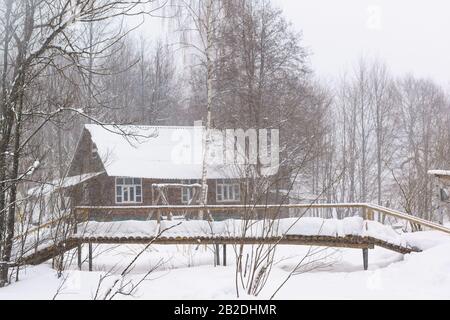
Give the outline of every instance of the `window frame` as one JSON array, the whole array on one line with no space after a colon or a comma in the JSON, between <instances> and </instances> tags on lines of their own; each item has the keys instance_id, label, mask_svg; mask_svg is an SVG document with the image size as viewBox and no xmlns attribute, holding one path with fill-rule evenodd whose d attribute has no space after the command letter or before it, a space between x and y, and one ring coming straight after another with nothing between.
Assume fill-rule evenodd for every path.
<instances>
[{"instance_id":1,"label":"window frame","mask_svg":"<svg viewBox=\"0 0 450 320\"><path fill-rule=\"evenodd\" d=\"M238 181L227 179L217 179L216 182L216 202L240 202L241 200L240 196L241 192L240 188L240 184ZM227 199L224 199L224 191L226 187ZM231 190L232 198L231 196L231 199L229 195ZM221 189L221 192L219 192L219 189ZM219 194L220 196L221 199L219 199ZM238 190L237 194L236 190Z\"/></svg>"},{"instance_id":2,"label":"window frame","mask_svg":"<svg viewBox=\"0 0 450 320\"><path fill-rule=\"evenodd\" d=\"M115 191L115 204L139 204L143 203L143 197L142 178L120 177L115 177L115 183L114 187ZM131 200L124 201L124 193L126 188L128 192L127 198L130 199L131 190L133 190L134 201L129 201ZM120 201L118 201L118 187L122 188L121 189ZM137 194L137 188L140 188L140 195ZM131 183L125 181L132 179ZM140 196L140 201L135 200ZM122 183L117 182L121 179ZM135 183L138 179L139 183Z\"/></svg>"},{"instance_id":3,"label":"window frame","mask_svg":"<svg viewBox=\"0 0 450 320\"><path fill-rule=\"evenodd\" d=\"M92 141L91 148L91 155L92 159L97 159L98 157L98 150L97 145L93 142Z\"/></svg>"},{"instance_id":4,"label":"window frame","mask_svg":"<svg viewBox=\"0 0 450 320\"><path fill-rule=\"evenodd\" d=\"M190 188L186 187L181 187L181 203L184 204L188 204L191 199L192 199L193 193L193 189L191 186ZM184 184L196 184L200 183L198 179L190 179L188 180L182 180L181 183ZM187 191L187 201L184 200L184 191ZM199 203L199 198L196 199L195 203Z\"/></svg>"}]
</instances>

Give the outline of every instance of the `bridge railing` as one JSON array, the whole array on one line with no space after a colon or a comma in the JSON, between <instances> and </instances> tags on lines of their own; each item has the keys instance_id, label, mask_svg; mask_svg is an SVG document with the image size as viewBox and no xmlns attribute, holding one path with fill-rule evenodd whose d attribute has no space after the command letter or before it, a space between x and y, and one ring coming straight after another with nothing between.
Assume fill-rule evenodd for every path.
<instances>
[{"instance_id":1,"label":"bridge railing","mask_svg":"<svg viewBox=\"0 0 450 320\"><path fill-rule=\"evenodd\" d=\"M12 239L17 240L22 238L24 234L30 234L34 233L39 232L47 228L51 228L62 223L67 223L68 221L72 221L73 217L73 213L69 213L61 216L57 218L47 221L35 227L30 228L21 234L17 235Z\"/></svg>"},{"instance_id":2,"label":"bridge railing","mask_svg":"<svg viewBox=\"0 0 450 320\"><path fill-rule=\"evenodd\" d=\"M284 208L289 209L311 209L315 208L344 209L358 209L363 219L368 220L374 220L374 213L401 219L413 224L444 232L450 234L450 229L439 224L393 209L369 203L316 203L312 204L278 204L256 205L163 205L133 206L79 206L75 207L75 212L78 220L89 220L90 210L101 210L108 211L114 214L114 211L121 211L146 210L150 213L154 214L155 219L160 222L162 214L173 212L189 212L193 213L204 212L238 212L271 211L276 211Z\"/></svg>"},{"instance_id":3,"label":"bridge railing","mask_svg":"<svg viewBox=\"0 0 450 320\"><path fill-rule=\"evenodd\" d=\"M186 212L190 213L207 212L224 214L224 212L235 212L242 214L245 212L262 211L276 211L284 208L289 209L310 209L314 208L327 209L351 209L359 211L362 218L366 220L374 220L375 213L400 219L416 225L444 232L450 234L450 228L397 210L369 203L323 203L319 204L278 204L256 205L208 205L204 206L198 205L159 205L137 206L76 206L71 213L62 216L44 223L36 227L28 229L25 232L14 237L14 240L19 240L32 234L41 232L47 229L55 228L62 224L70 225L71 230L75 233L77 232L77 224L90 219L90 212L97 210L109 211L111 216L116 211L125 212L123 211L144 210L153 214L154 219L160 222L164 213L177 212Z\"/></svg>"},{"instance_id":4,"label":"bridge railing","mask_svg":"<svg viewBox=\"0 0 450 320\"><path fill-rule=\"evenodd\" d=\"M75 207L71 213L52 220L29 230L15 237L17 244L23 248L18 248L16 255L22 257L27 250L37 252L39 245L45 246L47 244L37 244L33 239L39 238L39 232L46 230L49 237L48 241L58 242L55 236L60 235L69 239L71 234L77 234L77 227L80 228L78 236L83 233L82 226L78 226L79 223L90 220L90 214L96 210L103 210L111 213L118 212L138 210L150 213L154 213L153 218L160 222L164 213L179 212L197 213L202 212L214 213L235 212L234 216L238 215L243 216L247 213L251 213L245 217L251 219L255 217L254 213L259 210L270 214L264 214L264 218L275 219L278 217L281 209L308 209L312 208L333 209L351 209L347 211L357 213L366 220L374 220L375 213L403 220L413 224L450 234L450 229L439 224L393 209L366 203L318 203L313 204L278 204L256 205L170 205L132 206L81 206ZM28 248L23 247L24 241L28 236L30 240ZM297 218L301 219L301 215Z\"/></svg>"},{"instance_id":5,"label":"bridge railing","mask_svg":"<svg viewBox=\"0 0 450 320\"><path fill-rule=\"evenodd\" d=\"M14 236L13 241L13 253L12 253L16 260L31 253L36 252L43 246L47 246L58 242L76 232L77 223L73 212L66 213L56 218L52 219L34 227L28 227L20 233Z\"/></svg>"}]
</instances>

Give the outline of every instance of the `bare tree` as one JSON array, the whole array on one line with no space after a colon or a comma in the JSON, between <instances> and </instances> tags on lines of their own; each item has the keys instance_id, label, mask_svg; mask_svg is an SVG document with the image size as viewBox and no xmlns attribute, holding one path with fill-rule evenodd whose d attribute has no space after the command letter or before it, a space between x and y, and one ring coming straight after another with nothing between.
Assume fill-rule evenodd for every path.
<instances>
[{"instance_id":1,"label":"bare tree","mask_svg":"<svg viewBox=\"0 0 450 320\"><path fill-rule=\"evenodd\" d=\"M35 86L50 67L61 74L70 69L80 70L80 75L89 74L89 70L83 73L80 58L93 53L94 43L84 46L78 41L81 25L95 21L103 21L120 17L148 13L155 9L141 6L153 1L116 1L96 0L76 1L64 0L58 1L28 0L26 1L2 1L2 22L0 27L2 31L2 55L1 80L0 124L1 130L0 143L0 254L4 267L10 261L14 235L17 191L19 183L38 169L40 161L32 159L31 164L25 164L23 156L28 145L35 135L53 119L65 111L85 115L81 109L67 108L61 106L50 112L41 110L39 102L34 99ZM117 41L117 37L109 39L100 39L100 45L94 50L101 52ZM2 267L0 271L0 285L4 286L8 278L8 268ZM37 121L35 127L29 131L28 123ZM20 172L22 164L26 168L24 172Z\"/></svg>"}]
</instances>

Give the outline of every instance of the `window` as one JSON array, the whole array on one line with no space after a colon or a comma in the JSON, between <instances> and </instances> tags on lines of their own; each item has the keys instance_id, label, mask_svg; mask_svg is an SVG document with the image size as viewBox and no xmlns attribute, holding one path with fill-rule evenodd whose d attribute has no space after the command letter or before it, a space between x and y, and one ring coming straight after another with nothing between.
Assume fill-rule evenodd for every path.
<instances>
[{"instance_id":1,"label":"window","mask_svg":"<svg viewBox=\"0 0 450 320\"><path fill-rule=\"evenodd\" d=\"M182 203L188 203L192 200L194 193L194 188L190 187L182 187L181 198ZM196 184L200 182L197 180L185 180L181 182L183 183L181 184ZM197 196L197 201L195 202L198 202L198 198Z\"/></svg>"},{"instance_id":2,"label":"window","mask_svg":"<svg viewBox=\"0 0 450 320\"><path fill-rule=\"evenodd\" d=\"M116 177L116 203L142 203L142 178L136 178Z\"/></svg>"},{"instance_id":3,"label":"window","mask_svg":"<svg viewBox=\"0 0 450 320\"><path fill-rule=\"evenodd\" d=\"M89 188L87 183L83 183L82 186L82 203L85 205L89 205L90 203L90 197Z\"/></svg>"},{"instance_id":4,"label":"window","mask_svg":"<svg viewBox=\"0 0 450 320\"><path fill-rule=\"evenodd\" d=\"M91 148L91 154L93 159L96 159L98 154L98 150L96 144L94 143L92 143Z\"/></svg>"},{"instance_id":5,"label":"window","mask_svg":"<svg viewBox=\"0 0 450 320\"><path fill-rule=\"evenodd\" d=\"M216 183L216 200L219 201L240 201L240 186L238 182L234 182L230 180L217 180Z\"/></svg>"}]
</instances>

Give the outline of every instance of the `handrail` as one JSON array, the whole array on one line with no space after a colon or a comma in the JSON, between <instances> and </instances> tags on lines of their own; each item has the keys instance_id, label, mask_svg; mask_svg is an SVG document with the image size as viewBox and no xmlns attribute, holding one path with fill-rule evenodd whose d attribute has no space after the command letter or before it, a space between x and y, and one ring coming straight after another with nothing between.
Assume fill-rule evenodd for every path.
<instances>
[{"instance_id":1,"label":"handrail","mask_svg":"<svg viewBox=\"0 0 450 320\"><path fill-rule=\"evenodd\" d=\"M178 210L189 211L205 210L216 211L220 210L263 209L296 208L358 208L377 211L387 215L402 219L424 226L450 234L450 229L439 224L393 209L373 204L367 203L315 203L311 204L278 204L256 205L156 205L134 206L79 206L75 207L75 210L117 210L115 209L125 210L144 209L164 211L174 211Z\"/></svg>"},{"instance_id":2,"label":"handrail","mask_svg":"<svg viewBox=\"0 0 450 320\"><path fill-rule=\"evenodd\" d=\"M373 204L367 204L367 208L368 208L384 213L384 214L407 220L414 223L428 227L434 229L444 232L449 233L450 235L450 228L445 227L439 224L417 217L402 212L397 210Z\"/></svg>"},{"instance_id":3,"label":"handrail","mask_svg":"<svg viewBox=\"0 0 450 320\"><path fill-rule=\"evenodd\" d=\"M363 209L377 211L384 214L409 221L423 226L450 234L450 228L448 228L433 222L407 214L397 210L369 203L316 203L312 204L278 204L256 205L155 205L133 206L78 206L74 208L75 212L79 211L94 210L128 210L143 209L165 211L173 211L180 210L187 211L208 210L212 211L227 210L240 210L245 209L249 210L262 209L270 209L289 208L293 209L310 208L350 208ZM14 240L19 239L25 235L35 232L52 225L64 219L73 218L73 212L47 222L34 228L32 228L19 235L15 236Z\"/></svg>"},{"instance_id":4,"label":"handrail","mask_svg":"<svg viewBox=\"0 0 450 320\"><path fill-rule=\"evenodd\" d=\"M256 205L173 205L164 205L160 206L156 205L144 206L81 206L73 208L71 212L53 220L47 222L37 227L28 230L24 233L13 238L18 239L30 233L38 231L46 227L51 226L58 222L66 220L70 222L70 218L74 222L72 231L76 234L77 222L88 220L89 216L89 210L112 210L116 209L125 210L141 209L156 210L160 215L160 211L168 211L170 212L178 210L188 211L205 210L209 210L213 211L220 210L240 210L245 209L252 210L263 209L296 208L353 208L362 209L362 215L364 219L372 220L374 211L382 214L398 218L436 230L450 234L450 228L445 227L436 223L404 213L400 211L373 204L367 203L315 203L311 204L278 204ZM378 241L376 238L368 237L373 241ZM390 249L396 251L401 249ZM77 214L79 210L82 214ZM70 237L65 239L71 239Z\"/></svg>"},{"instance_id":5,"label":"handrail","mask_svg":"<svg viewBox=\"0 0 450 320\"><path fill-rule=\"evenodd\" d=\"M13 240L17 240L22 238L24 235L28 235L31 233L36 232L42 229L57 223L62 220L69 219L67 218L72 218L73 213L68 213L70 214L66 214L60 217L46 222L33 228L26 230L22 233L14 237Z\"/></svg>"},{"instance_id":6,"label":"handrail","mask_svg":"<svg viewBox=\"0 0 450 320\"><path fill-rule=\"evenodd\" d=\"M84 210L97 209L101 210L130 209L149 209L166 211L177 210L185 210L189 211L204 210L212 210L210 211L226 209L234 210L245 209L267 209L290 208L361 208L368 205L364 203L325 203L323 204L278 204L256 205L182 205L155 205L133 206L79 206L75 207L75 210Z\"/></svg>"}]
</instances>

